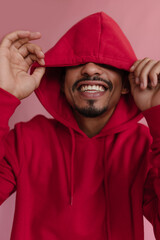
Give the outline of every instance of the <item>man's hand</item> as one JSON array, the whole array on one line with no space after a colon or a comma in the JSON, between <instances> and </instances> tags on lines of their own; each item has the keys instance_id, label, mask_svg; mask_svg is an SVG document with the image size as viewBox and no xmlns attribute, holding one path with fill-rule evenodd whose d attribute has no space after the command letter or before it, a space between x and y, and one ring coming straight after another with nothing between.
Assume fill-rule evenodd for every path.
<instances>
[{"instance_id":1,"label":"man's hand","mask_svg":"<svg viewBox=\"0 0 160 240\"><path fill-rule=\"evenodd\" d=\"M2 40L0 44L0 88L4 89L15 96L21 100L22 99L30 95L39 85L42 77L45 71L45 67L40 67L35 70L31 76L28 71L33 62L36 61L42 66L45 64L44 59L44 54L40 47L30 42L32 40L40 39L41 35L39 32L19 31L15 31L5 36Z\"/></svg>"},{"instance_id":2,"label":"man's hand","mask_svg":"<svg viewBox=\"0 0 160 240\"><path fill-rule=\"evenodd\" d=\"M160 61L150 60L152 59L146 58L145 59L136 61L130 69L129 79L131 87L131 92L133 96L135 102L138 108L142 111L143 111L155 106L160 105L160 82L159 84L160 76Z\"/></svg>"}]
</instances>

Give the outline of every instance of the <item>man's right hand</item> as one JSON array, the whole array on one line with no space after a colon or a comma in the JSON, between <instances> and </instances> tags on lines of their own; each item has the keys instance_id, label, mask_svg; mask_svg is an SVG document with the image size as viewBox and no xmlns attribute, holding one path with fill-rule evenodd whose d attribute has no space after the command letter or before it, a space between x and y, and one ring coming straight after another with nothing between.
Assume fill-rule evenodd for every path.
<instances>
[{"instance_id":1,"label":"man's right hand","mask_svg":"<svg viewBox=\"0 0 160 240\"><path fill-rule=\"evenodd\" d=\"M5 36L2 40L0 44L0 87L15 96L20 100L30 95L39 85L42 77L45 71L45 67L39 67L35 69L31 76L28 71L33 62L36 61L42 66L45 64L44 59L44 54L39 46L30 42L30 41L39 39L42 35L38 32L20 31L15 31Z\"/></svg>"}]
</instances>

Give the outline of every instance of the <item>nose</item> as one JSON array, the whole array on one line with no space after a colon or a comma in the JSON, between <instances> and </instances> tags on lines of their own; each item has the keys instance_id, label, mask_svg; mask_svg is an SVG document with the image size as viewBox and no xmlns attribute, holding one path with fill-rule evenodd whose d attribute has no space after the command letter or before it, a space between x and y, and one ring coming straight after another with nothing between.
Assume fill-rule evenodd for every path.
<instances>
[{"instance_id":1,"label":"nose","mask_svg":"<svg viewBox=\"0 0 160 240\"><path fill-rule=\"evenodd\" d=\"M101 75L103 71L101 67L98 65L94 63L90 62L85 64L84 63L82 70L81 69L81 74L84 76L88 76Z\"/></svg>"}]
</instances>

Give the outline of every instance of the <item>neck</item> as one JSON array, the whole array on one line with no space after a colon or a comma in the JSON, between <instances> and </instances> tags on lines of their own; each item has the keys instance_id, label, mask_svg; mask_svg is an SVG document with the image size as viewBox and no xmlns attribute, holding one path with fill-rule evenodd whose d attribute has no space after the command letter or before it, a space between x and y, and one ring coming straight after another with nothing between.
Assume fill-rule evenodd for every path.
<instances>
[{"instance_id":1,"label":"neck","mask_svg":"<svg viewBox=\"0 0 160 240\"><path fill-rule=\"evenodd\" d=\"M101 116L93 118L88 118L83 116L76 112L74 113L75 117L80 129L90 138L91 138L98 134L106 124L109 120L111 116L113 113L114 109L110 109L112 110L108 111Z\"/></svg>"}]
</instances>

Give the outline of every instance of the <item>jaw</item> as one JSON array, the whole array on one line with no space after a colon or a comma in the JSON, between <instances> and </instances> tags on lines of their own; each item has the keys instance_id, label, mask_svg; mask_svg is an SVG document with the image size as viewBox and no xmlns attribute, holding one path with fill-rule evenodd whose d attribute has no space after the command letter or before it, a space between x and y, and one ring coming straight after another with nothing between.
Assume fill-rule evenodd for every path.
<instances>
[{"instance_id":1,"label":"jaw","mask_svg":"<svg viewBox=\"0 0 160 240\"><path fill-rule=\"evenodd\" d=\"M100 112L105 109L106 114L108 115L109 113L115 106L120 97L121 93L121 89L119 87L115 89L113 82L112 83L112 89L110 89L109 85L105 84L106 83L102 84L101 81L87 81L85 80L84 82L80 82L76 85L77 84L73 84L70 88L65 88L65 94L67 99L69 103L72 107L73 111L77 109L83 110L83 108L86 112L88 109L91 110L96 110ZM75 86L74 90L73 86Z\"/></svg>"},{"instance_id":2,"label":"jaw","mask_svg":"<svg viewBox=\"0 0 160 240\"><path fill-rule=\"evenodd\" d=\"M84 96L78 94L78 96L74 97L73 102L72 100L72 105L73 111L76 111L85 117L90 118L94 118L98 116L100 116L105 112L107 111L109 103L109 96L102 95L102 96L91 97L89 96L93 94L88 94L87 97L83 95ZM95 94L99 95L99 93L93 93L95 96Z\"/></svg>"},{"instance_id":3,"label":"jaw","mask_svg":"<svg viewBox=\"0 0 160 240\"><path fill-rule=\"evenodd\" d=\"M92 137L98 134L109 120L112 114L113 114L114 108L112 109L108 109L106 106L106 109L101 110L101 114L99 114L96 116L88 116L77 109L75 108L73 109L73 113L76 120L80 128L87 136L91 138ZM93 100L88 100L91 101Z\"/></svg>"}]
</instances>

